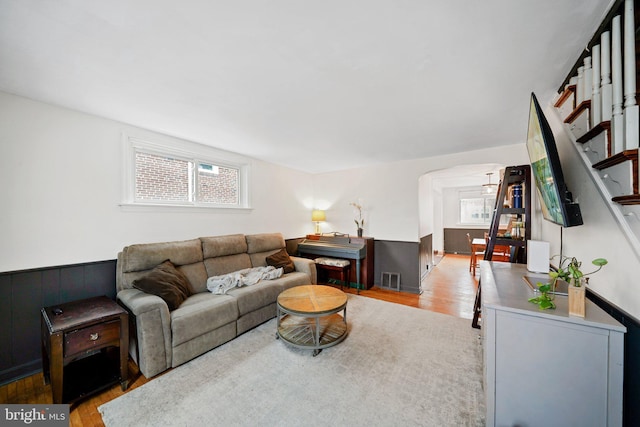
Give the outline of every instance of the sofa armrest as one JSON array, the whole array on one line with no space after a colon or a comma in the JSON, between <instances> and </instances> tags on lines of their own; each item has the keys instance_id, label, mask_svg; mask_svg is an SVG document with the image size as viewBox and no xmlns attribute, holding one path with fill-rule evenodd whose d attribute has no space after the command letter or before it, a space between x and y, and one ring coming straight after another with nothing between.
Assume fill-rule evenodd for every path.
<instances>
[{"instance_id":1,"label":"sofa armrest","mask_svg":"<svg viewBox=\"0 0 640 427\"><path fill-rule=\"evenodd\" d=\"M171 367L172 359L171 330L171 318L167 304L160 297L145 293L137 289L125 289L117 293L117 300L129 313L130 320L134 328L130 338L130 352L132 357L138 365L140 370L148 379Z\"/></svg>"},{"instance_id":2,"label":"sofa armrest","mask_svg":"<svg viewBox=\"0 0 640 427\"><path fill-rule=\"evenodd\" d=\"M313 260L305 258L300 257L290 256L291 260L294 262L295 270L301 272L305 273L309 275L311 284L317 284L317 275L315 263Z\"/></svg>"}]
</instances>

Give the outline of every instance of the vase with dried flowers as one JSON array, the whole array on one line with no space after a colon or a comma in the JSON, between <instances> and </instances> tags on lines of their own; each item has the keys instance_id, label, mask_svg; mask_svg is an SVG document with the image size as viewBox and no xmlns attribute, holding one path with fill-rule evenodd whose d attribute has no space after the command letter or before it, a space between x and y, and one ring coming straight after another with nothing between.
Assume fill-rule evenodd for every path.
<instances>
[{"instance_id":1,"label":"vase with dried flowers","mask_svg":"<svg viewBox=\"0 0 640 427\"><path fill-rule=\"evenodd\" d=\"M357 228L357 233L358 237L362 237L363 233L364 221L362 212L363 210L362 205L359 203L353 202L349 205L353 206L357 214L357 218L354 219L355 224L356 222Z\"/></svg>"}]
</instances>

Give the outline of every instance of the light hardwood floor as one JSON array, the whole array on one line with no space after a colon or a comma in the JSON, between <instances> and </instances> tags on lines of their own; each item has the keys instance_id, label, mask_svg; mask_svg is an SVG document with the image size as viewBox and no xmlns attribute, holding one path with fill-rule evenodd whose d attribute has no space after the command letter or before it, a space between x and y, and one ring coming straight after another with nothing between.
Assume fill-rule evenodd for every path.
<instances>
[{"instance_id":1,"label":"light hardwood floor","mask_svg":"<svg viewBox=\"0 0 640 427\"><path fill-rule=\"evenodd\" d=\"M422 281L422 294L418 295L377 288L361 291L359 295L451 315L471 320L473 313L473 306L477 284L477 276L473 277L469 271L469 257L460 255L447 255L438 264ZM46 404L52 402L51 387L44 385L42 372L0 387L0 403L15 403ZM123 394L118 384L107 390L82 401L71 408L70 426L104 426L97 407ZM128 390L136 388L149 381L139 373L136 364L129 362L130 382ZM355 288L345 292L356 293Z\"/></svg>"}]
</instances>

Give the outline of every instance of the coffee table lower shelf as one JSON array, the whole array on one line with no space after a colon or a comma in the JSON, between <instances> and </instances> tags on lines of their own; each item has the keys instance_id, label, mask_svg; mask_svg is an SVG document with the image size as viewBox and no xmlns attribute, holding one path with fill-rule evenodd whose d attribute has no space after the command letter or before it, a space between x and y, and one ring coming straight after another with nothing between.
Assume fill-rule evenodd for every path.
<instances>
[{"instance_id":1,"label":"coffee table lower shelf","mask_svg":"<svg viewBox=\"0 0 640 427\"><path fill-rule=\"evenodd\" d=\"M347 335L347 325L344 317L336 313L320 317L303 317L296 315L279 313L279 323L276 337L280 338L290 345L297 348L314 350L313 356L316 356L322 349L330 347L339 343L345 339Z\"/></svg>"}]
</instances>

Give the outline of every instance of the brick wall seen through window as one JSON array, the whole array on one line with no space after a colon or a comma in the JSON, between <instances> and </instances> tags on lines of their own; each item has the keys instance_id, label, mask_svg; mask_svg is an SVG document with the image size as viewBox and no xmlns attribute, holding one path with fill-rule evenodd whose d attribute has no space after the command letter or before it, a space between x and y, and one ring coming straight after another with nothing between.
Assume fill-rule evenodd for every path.
<instances>
[{"instance_id":1,"label":"brick wall seen through window","mask_svg":"<svg viewBox=\"0 0 640 427\"><path fill-rule=\"evenodd\" d=\"M137 200L150 201L177 202L189 202L189 162L140 152L136 152L135 157L136 178L135 183L135 196Z\"/></svg>"},{"instance_id":2,"label":"brick wall seen through window","mask_svg":"<svg viewBox=\"0 0 640 427\"><path fill-rule=\"evenodd\" d=\"M139 201L187 203L194 202L221 205L238 205L240 201L239 187L240 177L239 169L231 167L220 166L204 163L198 163L197 177L194 173L194 162L137 151L135 155L135 199ZM192 190L197 184L197 192Z\"/></svg>"},{"instance_id":3,"label":"brick wall seen through window","mask_svg":"<svg viewBox=\"0 0 640 427\"><path fill-rule=\"evenodd\" d=\"M238 169L203 164L199 164L198 173L198 201L205 203L226 204L234 205L239 203L239 195L238 191L239 173Z\"/></svg>"}]
</instances>

